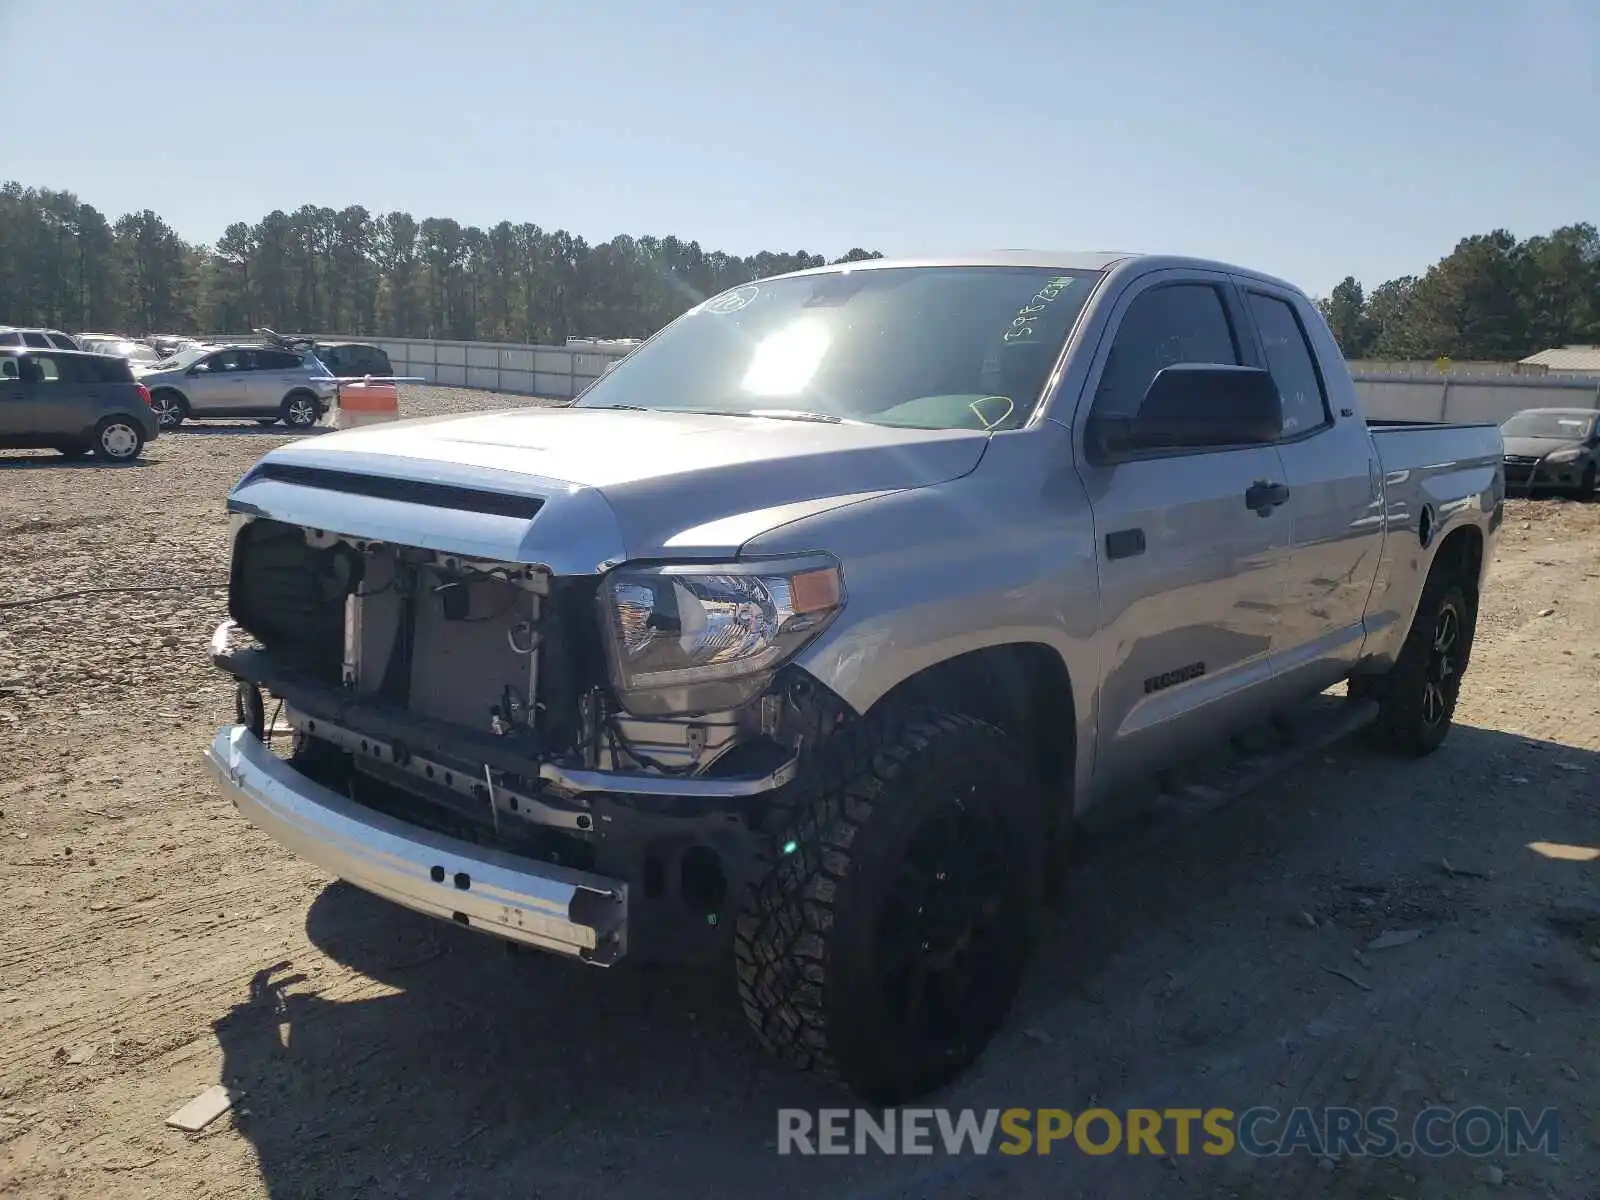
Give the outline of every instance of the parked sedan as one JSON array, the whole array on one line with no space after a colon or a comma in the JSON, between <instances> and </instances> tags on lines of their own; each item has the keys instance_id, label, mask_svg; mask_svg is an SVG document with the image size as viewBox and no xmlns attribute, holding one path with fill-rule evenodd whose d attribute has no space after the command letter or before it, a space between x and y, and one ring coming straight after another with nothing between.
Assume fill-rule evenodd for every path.
<instances>
[{"instance_id":1,"label":"parked sedan","mask_svg":"<svg viewBox=\"0 0 1600 1200\"><path fill-rule=\"evenodd\" d=\"M154 411L163 429L174 429L186 419L252 419L281 422L295 429L313 427L337 396L338 382L314 356L260 346L204 346L182 352L150 368L137 371L139 379L150 389Z\"/></svg>"},{"instance_id":2,"label":"parked sedan","mask_svg":"<svg viewBox=\"0 0 1600 1200\"><path fill-rule=\"evenodd\" d=\"M1588 497L1595 493L1600 466L1600 414L1591 409L1529 409L1512 416L1500 427L1504 445L1504 468L1507 487L1560 490L1577 497Z\"/></svg>"},{"instance_id":3,"label":"parked sedan","mask_svg":"<svg viewBox=\"0 0 1600 1200\"><path fill-rule=\"evenodd\" d=\"M162 357L155 349L141 342L112 334L79 334L78 341L85 352L110 355L122 358L137 366L152 366L160 361Z\"/></svg>"},{"instance_id":4,"label":"parked sedan","mask_svg":"<svg viewBox=\"0 0 1600 1200\"><path fill-rule=\"evenodd\" d=\"M157 437L159 429L146 388L135 380L127 360L118 357L52 349L40 350L0 347L0 447L11 449L54 449L71 458L92 452L98 457L115 463L136 460L146 442Z\"/></svg>"}]
</instances>

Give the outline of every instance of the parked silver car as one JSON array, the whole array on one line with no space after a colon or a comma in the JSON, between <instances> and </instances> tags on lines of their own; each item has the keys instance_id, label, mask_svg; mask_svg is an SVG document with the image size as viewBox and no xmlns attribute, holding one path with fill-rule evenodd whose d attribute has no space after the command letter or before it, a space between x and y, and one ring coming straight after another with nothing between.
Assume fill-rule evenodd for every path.
<instances>
[{"instance_id":1,"label":"parked silver car","mask_svg":"<svg viewBox=\"0 0 1600 1200\"><path fill-rule=\"evenodd\" d=\"M337 383L331 373L314 357L266 346L199 346L135 373L151 392L153 409L163 430L174 429L186 419L256 419L265 423L280 421L294 429L313 427L337 395Z\"/></svg>"},{"instance_id":2,"label":"parked silver car","mask_svg":"<svg viewBox=\"0 0 1600 1200\"><path fill-rule=\"evenodd\" d=\"M148 345L116 334L83 333L78 335L78 341L85 352L119 357L137 366L154 366L164 357Z\"/></svg>"}]
</instances>

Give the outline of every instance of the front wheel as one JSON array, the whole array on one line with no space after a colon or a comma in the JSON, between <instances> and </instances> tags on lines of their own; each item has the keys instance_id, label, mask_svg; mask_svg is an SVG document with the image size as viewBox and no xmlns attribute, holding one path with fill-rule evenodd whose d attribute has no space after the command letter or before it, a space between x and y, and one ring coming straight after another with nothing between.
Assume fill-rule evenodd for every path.
<instances>
[{"instance_id":1,"label":"front wheel","mask_svg":"<svg viewBox=\"0 0 1600 1200\"><path fill-rule=\"evenodd\" d=\"M101 421L96 427L93 447L95 455L104 460L114 462L128 462L137 458L144 444L144 432L133 422L125 418L110 417Z\"/></svg>"},{"instance_id":2,"label":"front wheel","mask_svg":"<svg viewBox=\"0 0 1600 1200\"><path fill-rule=\"evenodd\" d=\"M961 714L893 715L868 719L826 740L774 815L769 866L747 899L734 933L741 1004L761 1043L781 1058L846 1085L870 1102L892 1104L919 1096L953 1078L980 1055L1000 1026L1020 985L1042 897L1046 838L1038 790L1023 754L996 728Z\"/></svg>"},{"instance_id":3,"label":"front wheel","mask_svg":"<svg viewBox=\"0 0 1600 1200\"><path fill-rule=\"evenodd\" d=\"M1351 695L1378 701L1380 711L1370 731L1379 747L1417 757L1434 752L1448 735L1475 633L1476 609L1458 581L1429 577L1410 630L1395 664L1382 676L1352 678Z\"/></svg>"},{"instance_id":4,"label":"front wheel","mask_svg":"<svg viewBox=\"0 0 1600 1200\"><path fill-rule=\"evenodd\" d=\"M306 429L315 425L321 414L317 401L309 393L297 393L289 396L282 402L280 418L285 425L293 429Z\"/></svg>"},{"instance_id":5,"label":"front wheel","mask_svg":"<svg viewBox=\"0 0 1600 1200\"><path fill-rule=\"evenodd\" d=\"M1595 463L1590 463L1585 470L1573 494L1574 498L1585 500L1593 497L1600 479L1597 479L1597 467Z\"/></svg>"}]
</instances>

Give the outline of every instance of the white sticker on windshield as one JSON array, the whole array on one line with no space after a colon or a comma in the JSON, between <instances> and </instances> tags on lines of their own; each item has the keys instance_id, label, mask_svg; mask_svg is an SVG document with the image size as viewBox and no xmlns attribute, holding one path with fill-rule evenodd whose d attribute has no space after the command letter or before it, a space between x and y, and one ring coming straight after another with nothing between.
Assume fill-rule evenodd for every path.
<instances>
[{"instance_id":1,"label":"white sticker on windshield","mask_svg":"<svg viewBox=\"0 0 1600 1200\"><path fill-rule=\"evenodd\" d=\"M719 315L726 315L740 310L752 302L760 292L756 285L744 285L707 303L706 311Z\"/></svg>"}]
</instances>

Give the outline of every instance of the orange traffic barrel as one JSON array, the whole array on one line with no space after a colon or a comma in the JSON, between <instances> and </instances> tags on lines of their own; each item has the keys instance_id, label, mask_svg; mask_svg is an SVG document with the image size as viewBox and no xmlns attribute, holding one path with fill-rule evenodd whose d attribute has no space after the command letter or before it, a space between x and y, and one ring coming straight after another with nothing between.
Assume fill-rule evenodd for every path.
<instances>
[{"instance_id":1,"label":"orange traffic barrel","mask_svg":"<svg viewBox=\"0 0 1600 1200\"><path fill-rule=\"evenodd\" d=\"M344 429L399 419L398 402L398 389L395 383L387 379L367 377L359 380L341 381L338 386L338 396L328 422L336 428Z\"/></svg>"}]
</instances>

